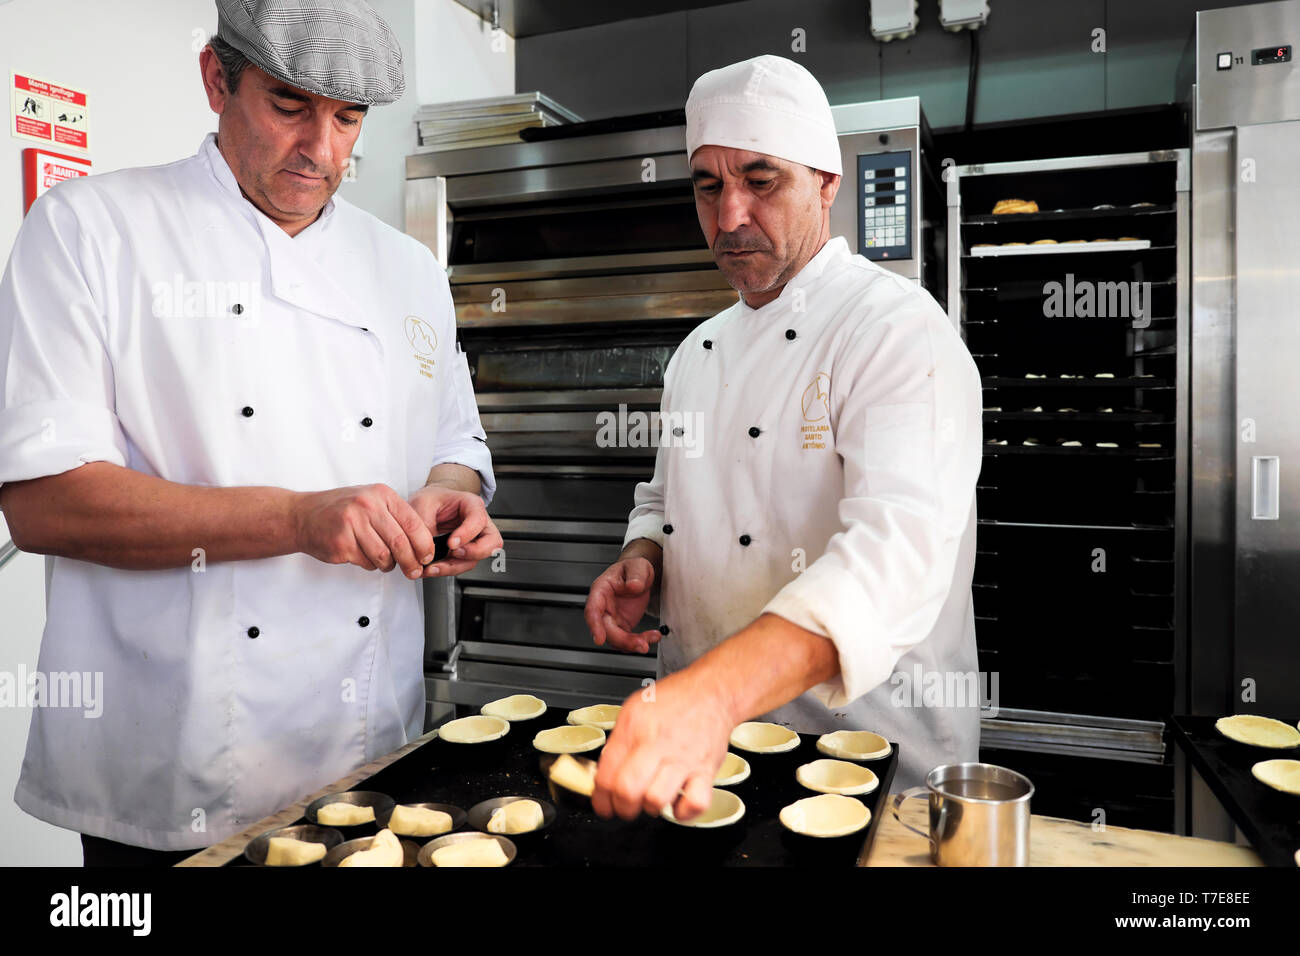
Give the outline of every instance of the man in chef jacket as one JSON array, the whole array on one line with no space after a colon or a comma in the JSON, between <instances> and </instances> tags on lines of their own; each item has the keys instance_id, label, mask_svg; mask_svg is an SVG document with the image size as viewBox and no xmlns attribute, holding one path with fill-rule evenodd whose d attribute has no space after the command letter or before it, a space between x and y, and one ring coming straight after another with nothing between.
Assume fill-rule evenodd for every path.
<instances>
[{"instance_id":1,"label":"man in chef jacket","mask_svg":"<svg viewBox=\"0 0 1300 956\"><path fill-rule=\"evenodd\" d=\"M427 248L334 195L368 108L400 98L405 86L399 47L386 22L358 0L218 0L218 34L200 56L202 79L219 127L190 159L62 183L34 204L16 242L0 288L0 500L17 546L54 557L38 668L44 675L77 675L102 698L92 706L36 706L15 800L28 813L83 834L86 863L172 862L185 851L215 843L421 733L424 718L422 579L465 571L502 544L484 509L496 486L464 356L458 350L448 280ZM450 556L435 561L434 534L449 533Z\"/></svg>"},{"instance_id":2,"label":"man in chef jacket","mask_svg":"<svg viewBox=\"0 0 1300 956\"><path fill-rule=\"evenodd\" d=\"M976 366L945 314L926 291L852 252L843 237L830 237L829 214L843 170L827 97L809 71L785 58L762 56L702 75L688 98L686 140L699 220L715 260L741 299L688 334L666 369L662 406L666 423L695 427L689 449L665 427L652 480L638 484L622 555L591 587L585 615L595 642L642 654L658 642L660 680L628 698L600 760L593 802L598 813L628 818L671 806L681 818L703 811L734 726L750 719L775 721L807 734L849 729L872 730L901 745L895 787L916 786L936 764L978 759L979 700L921 700L902 684L921 674L978 678L970 582L975 554L975 486L981 460L981 392ZM661 626L657 631L633 632L656 592Z\"/></svg>"}]
</instances>

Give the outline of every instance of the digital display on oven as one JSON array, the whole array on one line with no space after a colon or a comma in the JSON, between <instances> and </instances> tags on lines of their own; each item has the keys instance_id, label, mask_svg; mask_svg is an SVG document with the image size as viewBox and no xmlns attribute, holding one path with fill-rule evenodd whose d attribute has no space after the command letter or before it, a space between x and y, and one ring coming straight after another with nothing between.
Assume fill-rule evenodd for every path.
<instances>
[{"instance_id":1,"label":"digital display on oven","mask_svg":"<svg viewBox=\"0 0 1300 956\"><path fill-rule=\"evenodd\" d=\"M859 155L857 160L858 252L870 259L912 259L911 213L913 201L912 176L912 154L910 150Z\"/></svg>"}]
</instances>

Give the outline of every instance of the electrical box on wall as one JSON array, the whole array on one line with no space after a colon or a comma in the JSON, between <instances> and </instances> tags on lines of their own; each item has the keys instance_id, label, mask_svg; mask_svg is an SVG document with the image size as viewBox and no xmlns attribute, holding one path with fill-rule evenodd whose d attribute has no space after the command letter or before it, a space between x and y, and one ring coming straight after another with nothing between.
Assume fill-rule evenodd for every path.
<instances>
[{"instance_id":1,"label":"electrical box on wall","mask_svg":"<svg viewBox=\"0 0 1300 956\"><path fill-rule=\"evenodd\" d=\"M986 23L990 12L987 0L939 0L939 14L940 24L947 30L955 32L965 29L977 29Z\"/></svg>"},{"instance_id":2,"label":"electrical box on wall","mask_svg":"<svg viewBox=\"0 0 1300 956\"><path fill-rule=\"evenodd\" d=\"M871 32L874 38L883 42L910 37L915 34L919 19L917 12L919 5L918 0L871 0L870 5Z\"/></svg>"}]
</instances>

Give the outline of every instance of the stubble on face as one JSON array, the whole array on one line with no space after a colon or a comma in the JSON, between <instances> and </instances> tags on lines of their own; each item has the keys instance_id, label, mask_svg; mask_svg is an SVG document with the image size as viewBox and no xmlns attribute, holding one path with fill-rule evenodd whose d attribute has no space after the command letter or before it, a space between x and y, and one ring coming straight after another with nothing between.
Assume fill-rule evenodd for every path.
<instances>
[{"instance_id":1,"label":"stubble on face","mask_svg":"<svg viewBox=\"0 0 1300 956\"><path fill-rule=\"evenodd\" d=\"M340 185L356 133L344 125L346 119L357 118L358 133L360 112L347 110L348 104L299 91L251 66L244 71L236 94L228 97L219 125L218 145L247 199L273 220L295 232L314 221ZM303 132L303 126L314 111L322 111L340 126L330 133L326 149L319 146L319 139ZM305 148L303 142L316 144Z\"/></svg>"},{"instance_id":2,"label":"stubble on face","mask_svg":"<svg viewBox=\"0 0 1300 956\"><path fill-rule=\"evenodd\" d=\"M730 285L747 298L769 301L803 268L824 242L824 216L820 198L821 174L805 166L760 153L723 147L704 146L692 156L692 172L698 216L715 261ZM722 197L724 190L740 190L739 202Z\"/></svg>"}]
</instances>

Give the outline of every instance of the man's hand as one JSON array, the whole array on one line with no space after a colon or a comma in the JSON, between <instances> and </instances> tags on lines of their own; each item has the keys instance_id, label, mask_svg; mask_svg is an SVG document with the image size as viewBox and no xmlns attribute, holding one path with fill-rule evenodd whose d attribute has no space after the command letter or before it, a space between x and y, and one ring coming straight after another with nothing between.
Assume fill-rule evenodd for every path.
<instances>
[{"instance_id":1,"label":"man's hand","mask_svg":"<svg viewBox=\"0 0 1300 956\"><path fill-rule=\"evenodd\" d=\"M711 802L714 778L727 750L729 738L735 724L727 702L714 688L702 686L690 667L637 691L625 700L617 722L605 746L599 762L592 804L596 813L606 818L615 814L630 821L642 811L656 817L669 805L679 820L687 820L706 810Z\"/></svg>"},{"instance_id":2,"label":"man's hand","mask_svg":"<svg viewBox=\"0 0 1300 956\"><path fill-rule=\"evenodd\" d=\"M585 609L585 619L596 645L603 645L607 641L614 647L623 651L647 652L650 644L658 641L660 634L656 629L633 634L630 629L640 621L646 612L655 579L654 564L644 556L623 556L598 577L591 587Z\"/></svg>"},{"instance_id":3,"label":"man's hand","mask_svg":"<svg viewBox=\"0 0 1300 956\"><path fill-rule=\"evenodd\" d=\"M633 818L640 810L657 815L664 805L672 805L674 814L683 821L705 810L710 802L712 783L726 751L731 731L741 722L765 714L840 673L838 653L832 641L769 612L684 668L628 697L600 759L592 802L597 814Z\"/></svg>"},{"instance_id":4,"label":"man's hand","mask_svg":"<svg viewBox=\"0 0 1300 956\"><path fill-rule=\"evenodd\" d=\"M472 568L482 559L490 556L503 546L503 539L488 515L482 497L476 493L450 488L437 484L429 484L417 491L410 499L410 505L424 526L434 535L450 533L448 544L451 557L423 568L423 577L458 575Z\"/></svg>"},{"instance_id":5,"label":"man's hand","mask_svg":"<svg viewBox=\"0 0 1300 956\"><path fill-rule=\"evenodd\" d=\"M297 550L326 563L356 565L369 570L389 571L399 565L406 577L419 578L433 557L433 535L417 510L391 488L381 484L332 489L299 495L295 500L293 515Z\"/></svg>"}]
</instances>

